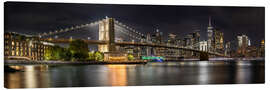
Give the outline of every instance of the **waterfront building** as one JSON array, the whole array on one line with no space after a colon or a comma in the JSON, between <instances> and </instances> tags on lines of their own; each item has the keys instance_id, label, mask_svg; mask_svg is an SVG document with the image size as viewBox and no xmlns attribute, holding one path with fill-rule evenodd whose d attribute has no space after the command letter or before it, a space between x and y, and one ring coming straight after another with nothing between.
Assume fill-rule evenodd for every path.
<instances>
[{"instance_id":1,"label":"waterfront building","mask_svg":"<svg viewBox=\"0 0 270 90\"><path fill-rule=\"evenodd\" d=\"M111 62L116 61L127 61L128 60L127 55L129 54L122 52L112 52L114 53L110 52L104 52L104 61L113 61Z\"/></svg>"},{"instance_id":2,"label":"waterfront building","mask_svg":"<svg viewBox=\"0 0 270 90\"><path fill-rule=\"evenodd\" d=\"M49 44L40 40L40 38L36 36L24 35L12 32L7 32L5 33L4 34L4 49L5 47L4 55L5 59L16 59L33 60L44 60L44 57L45 49L50 47L51 44Z\"/></svg>"}]
</instances>

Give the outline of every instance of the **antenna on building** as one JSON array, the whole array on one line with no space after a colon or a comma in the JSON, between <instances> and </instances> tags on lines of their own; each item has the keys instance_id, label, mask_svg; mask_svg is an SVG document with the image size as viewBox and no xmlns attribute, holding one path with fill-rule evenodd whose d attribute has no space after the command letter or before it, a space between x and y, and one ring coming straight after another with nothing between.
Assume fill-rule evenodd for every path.
<instances>
[{"instance_id":1,"label":"antenna on building","mask_svg":"<svg viewBox=\"0 0 270 90\"><path fill-rule=\"evenodd\" d=\"M209 27L213 26L211 24L211 16L209 16Z\"/></svg>"}]
</instances>

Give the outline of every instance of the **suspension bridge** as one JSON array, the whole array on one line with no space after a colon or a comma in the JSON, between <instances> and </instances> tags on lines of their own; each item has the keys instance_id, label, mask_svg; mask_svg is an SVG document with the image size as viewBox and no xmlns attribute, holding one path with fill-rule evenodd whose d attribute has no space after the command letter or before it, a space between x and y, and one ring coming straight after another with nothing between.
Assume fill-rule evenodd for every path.
<instances>
[{"instance_id":1,"label":"suspension bridge","mask_svg":"<svg viewBox=\"0 0 270 90\"><path fill-rule=\"evenodd\" d=\"M182 57L190 55L198 55L201 51L197 49L194 49L187 47L176 45L165 44L159 43L155 43L151 42L151 39L147 38L147 35L140 32L125 24L112 18L105 17L107 18L100 20L93 22L92 22L85 24L73 26L63 29L56 30L48 32L40 33L38 36L44 40L47 41L54 43L68 43L73 40L76 39L80 39L85 41L86 43L91 44L98 45L98 51L103 52L111 52L116 51L127 52L131 52L136 56L138 57L143 56L154 56L175 57ZM216 56L224 57L224 54L222 54L215 52L207 52L209 55Z\"/></svg>"}]
</instances>

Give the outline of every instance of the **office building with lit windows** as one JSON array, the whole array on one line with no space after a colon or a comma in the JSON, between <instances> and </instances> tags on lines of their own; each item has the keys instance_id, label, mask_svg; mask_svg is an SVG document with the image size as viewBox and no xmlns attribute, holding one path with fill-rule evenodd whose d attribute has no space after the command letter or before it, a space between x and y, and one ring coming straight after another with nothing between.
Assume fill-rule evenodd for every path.
<instances>
[{"instance_id":1,"label":"office building with lit windows","mask_svg":"<svg viewBox=\"0 0 270 90\"><path fill-rule=\"evenodd\" d=\"M221 31L217 29L213 31L213 37L212 44L212 48L214 52L223 53L224 53L224 35L222 31L221 33Z\"/></svg>"}]
</instances>

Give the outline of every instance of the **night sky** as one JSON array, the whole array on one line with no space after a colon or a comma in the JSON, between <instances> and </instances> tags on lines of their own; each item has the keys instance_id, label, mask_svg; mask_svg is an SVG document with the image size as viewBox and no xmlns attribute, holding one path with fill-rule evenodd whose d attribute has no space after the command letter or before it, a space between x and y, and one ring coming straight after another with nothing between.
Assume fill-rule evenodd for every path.
<instances>
[{"instance_id":1,"label":"night sky","mask_svg":"<svg viewBox=\"0 0 270 90\"><path fill-rule=\"evenodd\" d=\"M246 34L251 40L251 44L256 45L265 37L265 11L264 7L239 7L195 6L168 6L146 5L115 5L93 4L81 4L59 3L42 3L10 2L6 2L4 6L4 28L5 32L16 32L28 34L36 34L42 32L47 32L62 28L83 24L99 20L105 18L105 16L116 18L118 21L122 22L131 27L143 33L149 33L153 32L157 28L166 35L169 33L175 33L181 38L186 34L193 32L195 30L200 30L202 40L206 40L206 34L208 23L208 19L210 15L212 18L212 25L222 31L224 34L225 41L231 41L235 40L238 34Z\"/></svg>"}]
</instances>

